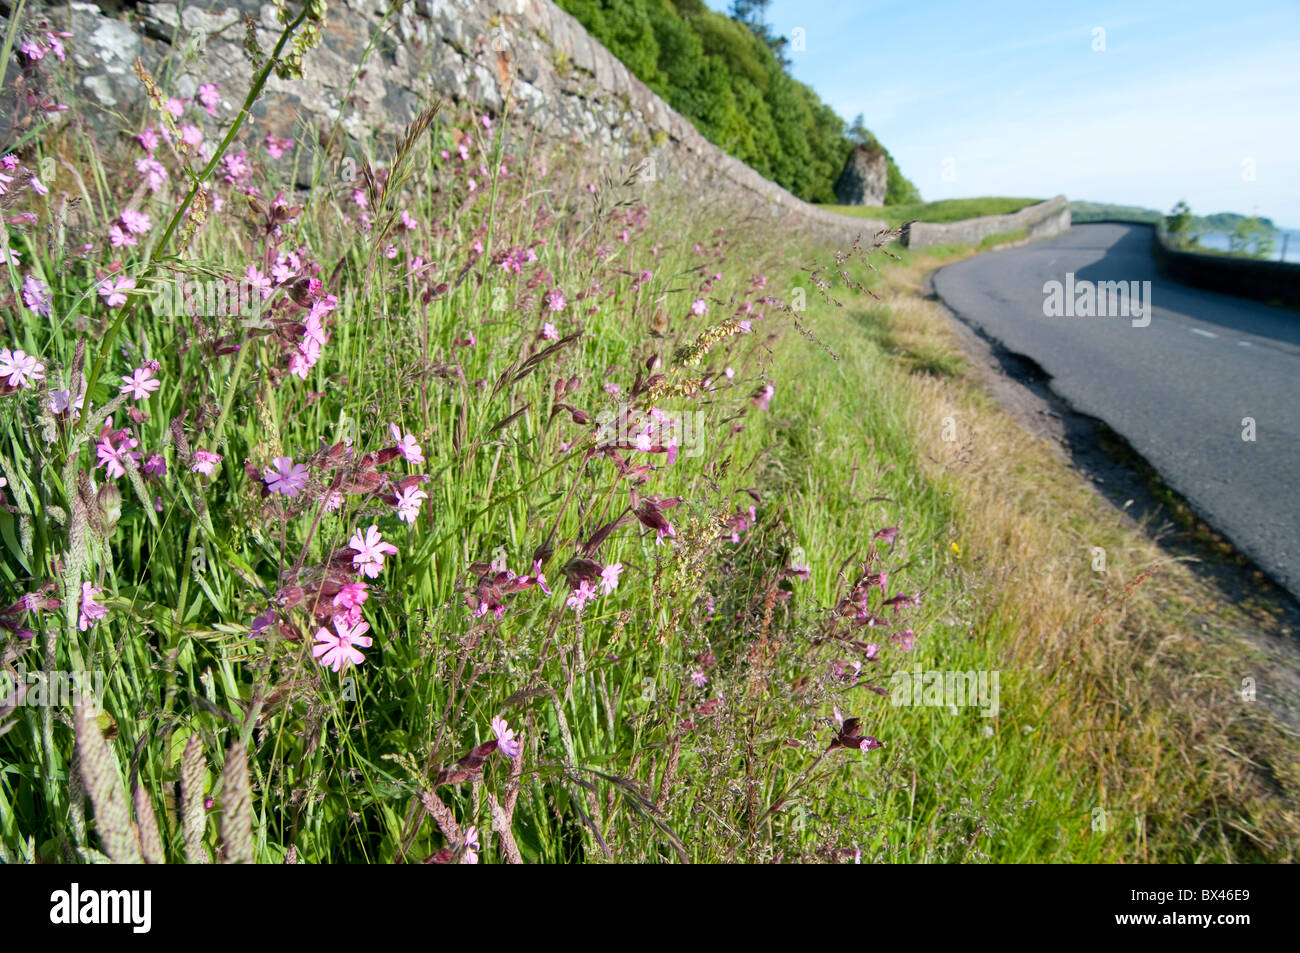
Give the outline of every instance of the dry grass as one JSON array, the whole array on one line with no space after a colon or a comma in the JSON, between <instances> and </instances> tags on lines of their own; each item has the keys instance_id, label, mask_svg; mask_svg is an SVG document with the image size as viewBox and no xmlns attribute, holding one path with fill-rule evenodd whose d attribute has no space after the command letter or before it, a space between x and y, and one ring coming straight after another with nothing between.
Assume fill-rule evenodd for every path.
<instances>
[{"instance_id":1,"label":"dry grass","mask_svg":"<svg viewBox=\"0 0 1300 953\"><path fill-rule=\"evenodd\" d=\"M960 519L967 570L987 580L975 631L999 644L1005 663L1037 681L1038 711L1010 715L1065 741L1066 756L1089 766L1096 781L1096 804L1129 826L1137 862L1146 859L1149 840L1158 837L1192 846L1190 860L1216 856L1294 861L1300 837L1298 740L1259 703L1243 700L1243 678L1261 679L1267 659L1239 634L1251 621L1096 492L1043 438L1031 434L990 396L972 365L961 359L961 343L943 307L919 294L924 275L938 262L921 258L886 272L877 292L883 300L874 315L886 323L886 337L903 356L924 355L957 373L928 373L905 359L899 369L912 393L910 429L927 473L949 489ZM1213 826L1224 843L1198 843L1198 834ZM1094 546L1105 550L1106 572L1093 571ZM955 427L955 440L943 440L945 423Z\"/></svg>"}]
</instances>

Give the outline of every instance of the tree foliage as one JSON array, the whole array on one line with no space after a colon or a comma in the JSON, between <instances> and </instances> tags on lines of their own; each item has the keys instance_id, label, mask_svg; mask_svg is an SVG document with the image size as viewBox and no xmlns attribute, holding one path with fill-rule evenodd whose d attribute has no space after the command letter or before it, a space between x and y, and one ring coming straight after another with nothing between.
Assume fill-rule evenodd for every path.
<instances>
[{"instance_id":1,"label":"tree foliage","mask_svg":"<svg viewBox=\"0 0 1300 953\"><path fill-rule=\"evenodd\" d=\"M766 3L750 1L733 4L733 19L712 11L700 0L558 0L560 6L575 17L643 82L696 125L703 136L801 198L815 202L835 202L834 186L855 141L843 120L808 87L792 78L786 70L786 39L773 35L764 18ZM920 201L919 192L900 172L889 153L886 204ZM859 120L855 128L875 141Z\"/></svg>"}]
</instances>

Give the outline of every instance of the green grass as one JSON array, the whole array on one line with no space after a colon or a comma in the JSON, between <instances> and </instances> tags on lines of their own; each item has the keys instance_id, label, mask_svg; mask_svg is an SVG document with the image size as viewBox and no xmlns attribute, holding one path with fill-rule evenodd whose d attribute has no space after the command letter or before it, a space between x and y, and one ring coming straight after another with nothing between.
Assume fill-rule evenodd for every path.
<instances>
[{"instance_id":1,"label":"green grass","mask_svg":"<svg viewBox=\"0 0 1300 953\"><path fill-rule=\"evenodd\" d=\"M1028 199L987 197L983 198L951 199L919 204L872 207L833 205L820 206L834 212L884 221L892 227L911 221L942 223L954 222L983 216L1009 214L1042 201L1041 199Z\"/></svg>"}]
</instances>

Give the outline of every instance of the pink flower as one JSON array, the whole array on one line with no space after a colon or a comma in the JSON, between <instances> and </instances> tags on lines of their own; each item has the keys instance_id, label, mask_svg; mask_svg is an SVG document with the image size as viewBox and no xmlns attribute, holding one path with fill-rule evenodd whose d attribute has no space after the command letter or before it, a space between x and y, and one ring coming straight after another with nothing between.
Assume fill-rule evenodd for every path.
<instances>
[{"instance_id":1,"label":"pink flower","mask_svg":"<svg viewBox=\"0 0 1300 953\"><path fill-rule=\"evenodd\" d=\"M697 670L691 673L691 679L696 686L697 687L703 687L707 684L708 680L707 676L701 670Z\"/></svg>"},{"instance_id":2,"label":"pink flower","mask_svg":"<svg viewBox=\"0 0 1300 953\"><path fill-rule=\"evenodd\" d=\"M572 591L566 601L566 607L573 609L575 613L580 614L586 603L597 596L597 592L590 582L582 581L578 587Z\"/></svg>"},{"instance_id":3,"label":"pink flower","mask_svg":"<svg viewBox=\"0 0 1300 953\"><path fill-rule=\"evenodd\" d=\"M29 273L24 280L21 293L24 304L34 313L40 316L48 317L52 316L52 295L49 288L39 279Z\"/></svg>"},{"instance_id":4,"label":"pink flower","mask_svg":"<svg viewBox=\"0 0 1300 953\"><path fill-rule=\"evenodd\" d=\"M136 288L136 283L133 279L121 276L110 279L106 278L98 285L98 294L105 299L107 306L115 308L123 306L127 301L127 292Z\"/></svg>"},{"instance_id":5,"label":"pink flower","mask_svg":"<svg viewBox=\"0 0 1300 953\"><path fill-rule=\"evenodd\" d=\"M157 149L160 143L158 132L155 128L151 127L145 129L135 137L137 141L145 151L151 154Z\"/></svg>"},{"instance_id":6,"label":"pink flower","mask_svg":"<svg viewBox=\"0 0 1300 953\"><path fill-rule=\"evenodd\" d=\"M708 306L704 299L698 298L692 304L690 310L693 315L700 316L707 314L708 310Z\"/></svg>"},{"instance_id":7,"label":"pink flower","mask_svg":"<svg viewBox=\"0 0 1300 953\"><path fill-rule=\"evenodd\" d=\"M404 434L396 424L390 424L390 432L397 445L396 448L401 456L410 463L421 464L425 462L421 447L412 434Z\"/></svg>"},{"instance_id":8,"label":"pink flower","mask_svg":"<svg viewBox=\"0 0 1300 953\"><path fill-rule=\"evenodd\" d=\"M382 569L386 555L395 555L399 552L395 546L382 540L382 536L376 525L372 524L364 535L358 530L349 540L349 547L356 551L353 560L354 568L368 578L376 578Z\"/></svg>"},{"instance_id":9,"label":"pink flower","mask_svg":"<svg viewBox=\"0 0 1300 953\"><path fill-rule=\"evenodd\" d=\"M264 140L268 154L273 158L281 158L285 152L293 148L294 139L281 139L267 134Z\"/></svg>"},{"instance_id":10,"label":"pink flower","mask_svg":"<svg viewBox=\"0 0 1300 953\"><path fill-rule=\"evenodd\" d=\"M465 833L463 862L467 864L478 864L478 859L477 852L481 849L478 837L478 832L476 826L469 826Z\"/></svg>"},{"instance_id":11,"label":"pink flower","mask_svg":"<svg viewBox=\"0 0 1300 953\"><path fill-rule=\"evenodd\" d=\"M169 176L166 170L158 160L150 156L136 160L135 165L137 171L144 175L150 192L157 192L167 180Z\"/></svg>"},{"instance_id":12,"label":"pink flower","mask_svg":"<svg viewBox=\"0 0 1300 953\"><path fill-rule=\"evenodd\" d=\"M604 567L601 573L601 587L604 594L610 594L616 589L619 581L619 577L623 571L623 567L621 563L617 562L608 565Z\"/></svg>"},{"instance_id":13,"label":"pink flower","mask_svg":"<svg viewBox=\"0 0 1300 953\"><path fill-rule=\"evenodd\" d=\"M322 626L315 635L316 644L311 652L321 665L337 673L350 666L362 664L364 657L356 646L369 647L373 644L372 638L364 634L370 630L369 623L363 622L351 625L337 617L332 620L334 634Z\"/></svg>"},{"instance_id":14,"label":"pink flower","mask_svg":"<svg viewBox=\"0 0 1300 953\"><path fill-rule=\"evenodd\" d=\"M333 597L332 604L344 610L359 608L369 598L367 583L358 580L342 586L337 594Z\"/></svg>"},{"instance_id":15,"label":"pink flower","mask_svg":"<svg viewBox=\"0 0 1300 953\"><path fill-rule=\"evenodd\" d=\"M352 201L360 208L364 209L364 208L368 207L368 199L365 192L360 189L354 189L351 196Z\"/></svg>"},{"instance_id":16,"label":"pink flower","mask_svg":"<svg viewBox=\"0 0 1300 953\"><path fill-rule=\"evenodd\" d=\"M253 172L247 161L247 150L236 153L229 154L223 157L222 161L224 168L224 180L228 183L238 183L247 178Z\"/></svg>"},{"instance_id":17,"label":"pink flower","mask_svg":"<svg viewBox=\"0 0 1300 953\"><path fill-rule=\"evenodd\" d=\"M102 589L92 587L89 582L83 582L82 586L78 624L80 631L86 631L97 621L107 616L108 608L94 601L94 597L101 593Z\"/></svg>"},{"instance_id":18,"label":"pink flower","mask_svg":"<svg viewBox=\"0 0 1300 953\"><path fill-rule=\"evenodd\" d=\"M909 629L896 633L891 636L891 641L898 645L902 651L907 652L913 650L915 639L915 632Z\"/></svg>"},{"instance_id":19,"label":"pink flower","mask_svg":"<svg viewBox=\"0 0 1300 953\"><path fill-rule=\"evenodd\" d=\"M771 400L774 395L774 385L768 384L759 391L754 397L752 401L753 405L761 410L767 410Z\"/></svg>"},{"instance_id":20,"label":"pink flower","mask_svg":"<svg viewBox=\"0 0 1300 953\"><path fill-rule=\"evenodd\" d=\"M125 441L121 444L115 445L109 437L105 437L97 445L96 449L99 462L96 466L103 465L109 478L113 479L126 475L126 460L131 450L138 445L138 441L131 439Z\"/></svg>"},{"instance_id":21,"label":"pink flower","mask_svg":"<svg viewBox=\"0 0 1300 953\"><path fill-rule=\"evenodd\" d=\"M200 128L192 124L185 124L180 127L179 131L181 140L191 147L196 148L203 142L204 134Z\"/></svg>"},{"instance_id":22,"label":"pink flower","mask_svg":"<svg viewBox=\"0 0 1300 953\"><path fill-rule=\"evenodd\" d=\"M558 339L558 333L554 323L546 322L543 326L541 334L544 339L550 340L554 340Z\"/></svg>"},{"instance_id":23,"label":"pink flower","mask_svg":"<svg viewBox=\"0 0 1300 953\"><path fill-rule=\"evenodd\" d=\"M216 108L219 103L219 84L201 84L197 91L197 99L202 106L208 113L214 117L216 116Z\"/></svg>"},{"instance_id":24,"label":"pink flower","mask_svg":"<svg viewBox=\"0 0 1300 953\"><path fill-rule=\"evenodd\" d=\"M213 476L216 466L222 459L222 455L210 452L200 448L195 450L191 459L191 471L207 476Z\"/></svg>"},{"instance_id":25,"label":"pink flower","mask_svg":"<svg viewBox=\"0 0 1300 953\"><path fill-rule=\"evenodd\" d=\"M0 377L8 386L21 388L30 386L35 382L44 379L44 366L34 356L26 354L22 349L11 352L9 348L0 348Z\"/></svg>"},{"instance_id":26,"label":"pink flower","mask_svg":"<svg viewBox=\"0 0 1300 953\"><path fill-rule=\"evenodd\" d=\"M135 235L144 235L151 229L151 220L148 214L135 209L127 208L122 211L119 217L123 226L131 233Z\"/></svg>"},{"instance_id":27,"label":"pink flower","mask_svg":"<svg viewBox=\"0 0 1300 953\"><path fill-rule=\"evenodd\" d=\"M398 496L396 505L400 519L413 525L419 513L420 503L429 496L417 487L412 486L402 491Z\"/></svg>"},{"instance_id":28,"label":"pink flower","mask_svg":"<svg viewBox=\"0 0 1300 953\"><path fill-rule=\"evenodd\" d=\"M558 289L551 289L546 296L546 302L547 306L551 311L558 312L563 311L567 305L567 300L562 292Z\"/></svg>"},{"instance_id":29,"label":"pink flower","mask_svg":"<svg viewBox=\"0 0 1300 953\"><path fill-rule=\"evenodd\" d=\"M491 728L498 741L498 750L509 759L513 759L519 755L521 748L519 741L515 738L515 732L508 725L505 719L497 716L491 719Z\"/></svg>"},{"instance_id":30,"label":"pink flower","mask_svg":"<svg viewBox=\"0 0 1300 953\"><path fill-rule=\"evenodd\" d=\"M159 454L153 454L148 459L142 468L147 475L160 477L165 475L167 470L166 463L163 457Z\"/></svg>"},{"instance_id":31,"label":"pink flower","mask_svg":"<svg viewBox=\"0 0 1300 953\"><path fill-rule=\"evenodd\" d=\"M268 298L271 294L272 281L254 265L250 264L246 270L244 277L249 284L259 290L260 296L264 299Z\"/></svg>"},{"instance_id":32,"label":"pink flower","mask_svg":"<svg viewBox=\"0 0 1300 953\"><path fill-rule=\"evenodd\" d=\"M153 370L147 367L135 368L130 377L124 376L120 378L123 382L119 392L126 394L131 394L133 400L140 400L147 399L151 393L159 389L161 383L153 377Z\"/></svg>"},{"instance_id":33,"label":"pink flower","mask_svg":"<svg viewBox=\"0 0 1300 953\"><path fill-rule=\"evenodd\" d=\"M273 460L274 466L266 469L264 473L264 480L270 492L290 497L296 497L307 483L309 475L308 468L304 465L294 463L290 457L278 457Z\"/></svg>"}]
</instances>

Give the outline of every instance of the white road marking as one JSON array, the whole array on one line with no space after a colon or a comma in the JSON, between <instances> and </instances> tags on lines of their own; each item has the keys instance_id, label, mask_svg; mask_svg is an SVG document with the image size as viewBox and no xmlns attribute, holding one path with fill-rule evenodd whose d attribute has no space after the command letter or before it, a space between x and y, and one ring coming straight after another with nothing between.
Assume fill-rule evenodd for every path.
<instances>
[{"instance_id":1,"label":"white road marking","mask_svg":"<svg viewBox=\"0 0 1300 953\"><path fill-rule=\"evenodd\" d=\"M1189 328L1191 332L1210 338L1216 338L1219 336L1215 333L1196 328Z\"/></svg>"},{"instance_id":2,"label":"white road marking","mask_svg":"<svg viewBox=\"0 0 1300 953\"><path fill-rule=\"evenodd\" d=\"M1239 346L1252 346L1251 342L1244 340L1239 340L1238 343Z\"/></svg>"}]
</instances>

